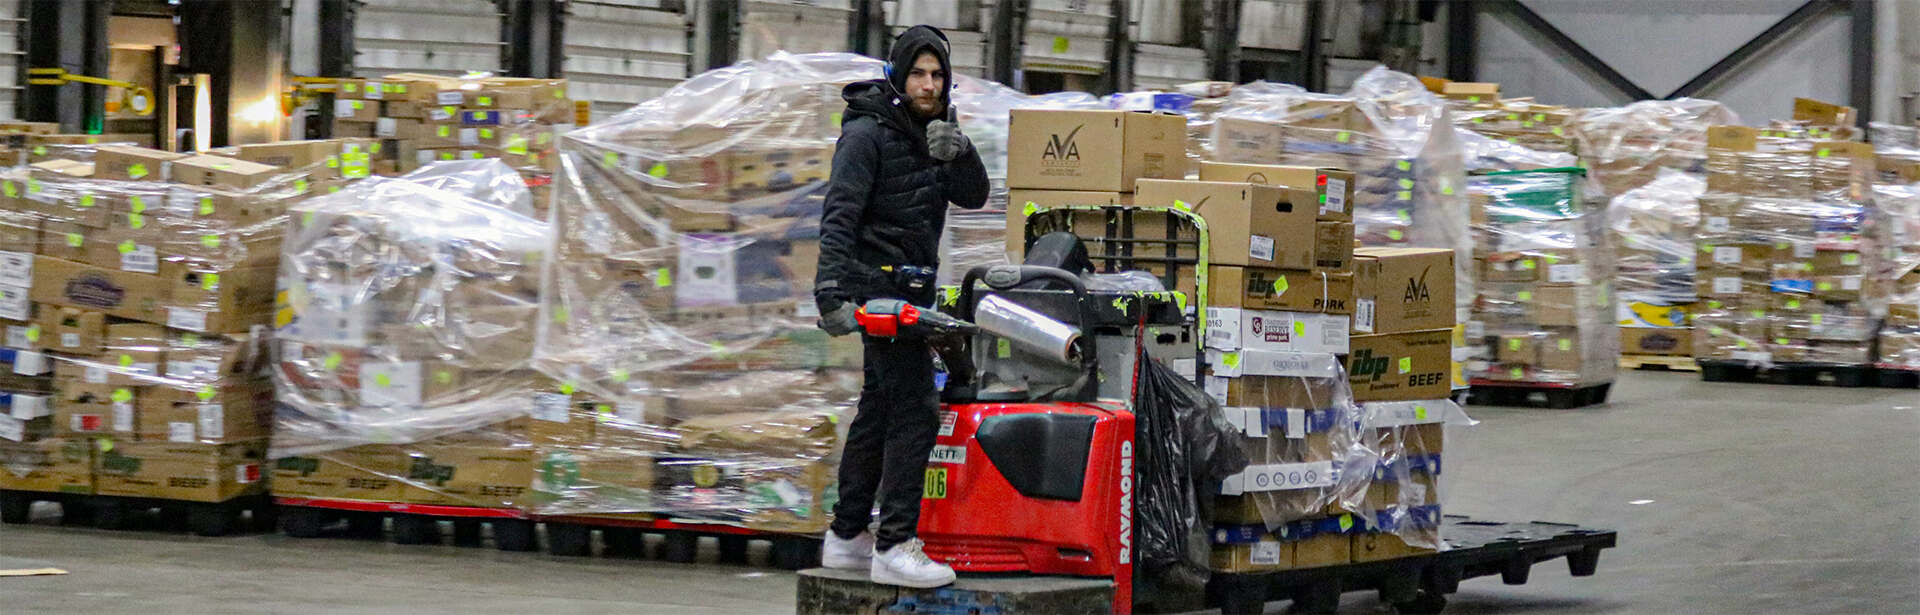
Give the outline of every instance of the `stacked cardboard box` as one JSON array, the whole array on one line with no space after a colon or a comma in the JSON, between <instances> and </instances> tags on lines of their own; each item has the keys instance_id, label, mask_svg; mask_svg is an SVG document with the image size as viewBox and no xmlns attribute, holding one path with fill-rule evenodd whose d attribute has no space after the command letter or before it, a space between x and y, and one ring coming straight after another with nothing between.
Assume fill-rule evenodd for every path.
<instances>
[{"instance_id":1,"label":"stacked cardboard box","mask_svg":"<svg viewBox=\"0 0 1920 615\"><path fill-rule=\"evenodd\" d=\"M254 329L270 320L285 206L319 190L329 172L323 164L287 168L220 156L183 154L108 144L89 149L90 163L55 158L0 177L0 223L8 271L3 292L15 299L6 315L10 353L48 357L44 433L60 439L66 459L89 464L85 489L99 494L215 502L265 489L262 467L273 409L271 385L260 372L261 341ZM347 144L323 141L306 146L340 152Z\"/></svg>"},{"instance_id":2,"label":"stacked cardboard box","mask_svg":"<svg viewBox=\"0 0 1920 615\"><path fill-rule=\"evenodd\" d=\"M1880 271L1886 241L1871 194L1876 160L1871 146L1855 142L1782 139L1760 136L1758 129L1718 125L1710 130L1706 193L1701 200L1702 222L1697 236L1700 276L1707 306L1696 318L1694 351L1696 358L1760 363L1868 364L1873 360L1873 339L1880 320L1873 306L1885 303L1889 285L1872 283Z\"/></svg>"},{"instance_id":3,"label":"stacked cardboard box","mask_svg":"<svg viewBox=\"0 0 1920 615\"><path fill-rule=\"evenodd\" d=\"M419 74L395 74L376 79L345 79L337 82L331 113L333 136L377 140L376 146L346 162L354 165L346 176L363 177L368 174L399 176L436 161L499 159L521 172L528 186L534 188L534 204L542 212L548 199L547 189L557 168L557 137L575 123L575 104L568 97L566 80L511 78L455 79Z\"/></svg>"},{"instance_id":4,"label":"stacked cardboard box","mask_svg":"<svg viewBox=\"0 0 1920 615\"><path fill-rule=\"evenodd\" d=\"M1186 122L1183 116L1157 113L1110 110L1015 109L1010 112L1007 154L1009 187L1005 237L1007 253L1016 261L1023 256L1027 238L1025 231L1026 216L1037 209L1073 205L1124 205L1133 203L1137 179L1183 179L1190 168L1185 152ZM1122 241L1089 245L1090 256L1120 258L1131 257L1169 259L1195 256L1179 243L1137 247ZM1172 281L1172 271L1162 268L1163 281Z\"/></svg>"},{"instance_id":5,"label":"stacked cardboard box","mask_svg":"<svg viewBox=\"0 0 1920 615\"><path fill-rule=\"evenodd\" d=\"M1581 189L1585 174L1581 168L1481 174L1469 179L1486 198L1476 202L1476 219L1485 221L1476 228L1476 266L1480 271L1481 285L1473 317L1466 326L1467 345L1474 351L1467 370L1475 380L1581 385L1610 382L1617 366L1618 346L1609 273L1613 271L1611 245L1606 238L1606 214L1585 199Z\"/></svg>"}]
</instances>

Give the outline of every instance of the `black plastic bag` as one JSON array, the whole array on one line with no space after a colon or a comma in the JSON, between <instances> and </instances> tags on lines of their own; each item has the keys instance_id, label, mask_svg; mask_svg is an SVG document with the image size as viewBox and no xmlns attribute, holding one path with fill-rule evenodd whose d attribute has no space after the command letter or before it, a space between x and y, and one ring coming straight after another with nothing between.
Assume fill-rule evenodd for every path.
<instances>
[{"instance_id":1,"label":"black plastic bag","mask_svg":"<svg viewBox=\"0 0 1920 615\"><path fill-rule=\"evenodd\" d=\"M1244 452L1232 442L1232 426L1226 420L1219 405L1200 388L1157 360L1143 361L1136 396L1135 528L1136 570L1148 577L1183 579L1204 584L1207 575L1209 549L1206 524L1221 480L1244 469L1249 462Z\"/></svg>"}]
</instances>

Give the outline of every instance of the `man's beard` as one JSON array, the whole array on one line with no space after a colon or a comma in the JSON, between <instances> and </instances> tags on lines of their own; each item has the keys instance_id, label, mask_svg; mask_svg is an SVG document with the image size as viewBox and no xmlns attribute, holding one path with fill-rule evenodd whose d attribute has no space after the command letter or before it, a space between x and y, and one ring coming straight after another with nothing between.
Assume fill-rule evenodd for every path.
<instances>
[{"instance_id":1,"label":"man's beard","mask_svg":"<svg viewBox=\"0 0 1920 615\"><path fill-rule=\"evenodd\" d=\"M931 102L924 103L918 99L910 99L910 108L918 115L925 117L933 117L938 115L942 109L938 99Z\"/></svg>"}]
</instances>

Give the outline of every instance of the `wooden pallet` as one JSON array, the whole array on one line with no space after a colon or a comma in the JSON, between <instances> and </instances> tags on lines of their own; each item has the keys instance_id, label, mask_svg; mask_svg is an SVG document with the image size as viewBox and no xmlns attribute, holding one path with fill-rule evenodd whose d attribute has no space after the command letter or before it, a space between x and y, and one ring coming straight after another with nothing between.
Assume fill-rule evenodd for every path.
<instances>
[{"instance_id":1,"label":"wooden pallet","mask_svg":"<svg viewBox=\"0 0 1920 615\"><path fill-rule=\"evenodd\" d=\"M1692 357L1674 356L1622 354L1618 363L1622 369L1657 371L1673 371L1700 372L1700 367Z\"/></svg>"}]
</instances>

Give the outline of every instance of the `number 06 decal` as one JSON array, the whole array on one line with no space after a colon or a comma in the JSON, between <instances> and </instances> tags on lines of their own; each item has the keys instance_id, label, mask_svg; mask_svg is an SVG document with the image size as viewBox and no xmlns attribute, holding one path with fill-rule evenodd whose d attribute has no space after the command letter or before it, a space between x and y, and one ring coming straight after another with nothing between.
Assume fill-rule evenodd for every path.
<instances>
[{"instance_id":1,"label":"number 06 decal","mask_svg":"<svg viewBox=\"0 0 1920 615\"><path fill-rule=\"evenodd\" d=\"M946 499L948 490L948 468L927 468L923 488L923 499Z\"/></svg>"}]
</instances>

